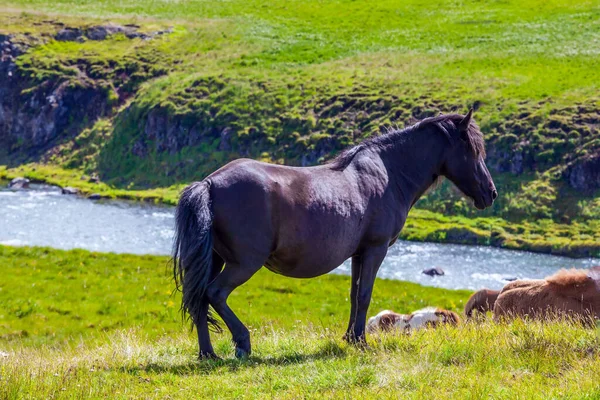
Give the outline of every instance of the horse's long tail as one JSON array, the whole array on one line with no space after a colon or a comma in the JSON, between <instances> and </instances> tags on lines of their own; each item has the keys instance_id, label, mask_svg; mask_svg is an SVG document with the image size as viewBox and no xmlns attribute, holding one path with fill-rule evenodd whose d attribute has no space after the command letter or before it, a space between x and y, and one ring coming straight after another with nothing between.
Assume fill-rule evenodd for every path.
<instances>
[{"instance_id":1,"label":"horse's long tail","mask_svg":"<svg viewBox=\"0 0 600 400\"><path fill-rule=\"evenodd\" d=\"M473 311L477 310L478 311L484 313L487 311L492 311L494 307L495 302L500 292L500 291L486 289L482 289L472 295L465 306L464 311L467 318L471 318Z\"/></svg>"},{"instance_id":2,"label":"horse's long tail","mask_svg":"<svg viewBox=\"0 0 600 400\"><path fill-rule=\"evenodd\" d=\"M208 300L205 294L211 273L212 263L213 246L211 201L210 196L210 181L192 183L182 191L175 213L175 236L173 250L174 277L178 289L182 290L182 301L181 310L184 316L188 314L194 323L199 321L201 310L205 307ZM221 329L209 310L208 317L208 323L218 330Z\"/></svg>"}]
</instances>

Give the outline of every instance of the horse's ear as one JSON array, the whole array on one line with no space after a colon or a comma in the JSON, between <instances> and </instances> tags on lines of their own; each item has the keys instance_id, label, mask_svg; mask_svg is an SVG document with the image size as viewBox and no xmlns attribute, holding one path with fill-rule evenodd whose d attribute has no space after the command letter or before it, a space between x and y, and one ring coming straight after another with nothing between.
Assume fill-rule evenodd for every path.
<instances>
[{"instance_id":1,"label":"horse's ear","mask_svg":"<svg viewBox=\"0 0 600 400\"><path fill-rule=\"evenodd\" d=\"M467 114L460 122L458 126L458 130L461 134L461 138L466 138L466 134L468 130L472 117L473 109L471 108Z\"/></svg>"}]
</instances>

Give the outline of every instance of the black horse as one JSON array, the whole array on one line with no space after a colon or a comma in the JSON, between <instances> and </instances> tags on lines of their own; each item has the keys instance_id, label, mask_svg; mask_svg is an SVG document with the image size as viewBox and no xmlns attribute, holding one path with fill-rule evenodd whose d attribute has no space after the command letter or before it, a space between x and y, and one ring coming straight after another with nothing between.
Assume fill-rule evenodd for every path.
<instances>
[{"instance_id":1,"label":"black horse","mask_svg":"<svg viewBox=\"0 0 600 400\"><path fill-rule=\"evenodd\" d=\"M201 181L192 184L183 190L176 211L176 235L173 254L175 278L182 290L182 310L188 313L197 329L201 358L216 357L209 336L209 324L217 325L209 310L210 305L223 320L232 334L237 357L248 356L251 350L249 331L227 304L227 298L233 290L247 281L263 266L276 273L295 278L311 278L330 272L351 257L352 263L351 310L346 339L351 342L364 342L366 317L377 272L390 246L396 241L411 208L424 192L440 177L448 177L480 210L490 206L498 194L484 161L485 152L482 134L472 119L472 110L465 116L454 114L428 118L410 127L367 140L341 154L332 163L313 167L289 167L242 159L231 162Z\"/></svg>"}]
</instances>

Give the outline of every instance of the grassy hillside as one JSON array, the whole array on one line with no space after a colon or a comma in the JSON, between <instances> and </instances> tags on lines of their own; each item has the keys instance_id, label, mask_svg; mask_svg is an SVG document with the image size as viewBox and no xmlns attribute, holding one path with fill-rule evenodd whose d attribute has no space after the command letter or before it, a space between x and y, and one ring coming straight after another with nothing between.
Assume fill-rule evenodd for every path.
<instances>
[{"instance_id":1,"label":"grassy hillside","mask_svg":"<svg viewBox=\"0 0 600 400\"><path fill-rule=\"evenodd\" d=\"M484 223L498 227L502 234L484 235L462 224L477 241L530 249L548 249L573 255L597 254L594 223L600 216L600 166L599 109L597 55L599 8L593 1L461 2L384 1L252 2L88 1L60 0L56 2L11 0L0 14L0 31L29 49L14 60L24 86L18 101L26 103L37 95L44 99L59 89L69 91L93 90L108 108L65 123L65 128L40 145L22 133L9 140L0 162L7 165L4 176L26 175L114 195L175 201L177 190L187 182L199 179L235 157L248 157L298 166L324 162L342 149L390 127L442 112L463 112L472 105L486 138L489 164L501 194L493 208L479 214L447 184L418 203L419 208L450 215L493 217ZM57 41L56 34L67 27L85 31L106 23L139 25L139 32L169 31L148 41L115 34L103 40ZM576 231L569 245L586 249L583 253L571 252L561 231ZM80 180L80 176L99 175L100 186ZM534 225L537 237L529 238L524 225ZM410 237L428 237L426 230Z\"/></svg>"},{"instance_id":2,"label":"grassy hillside","mask_svg":"<svg viewBox=\"0 0 600 400\"><path fill-rule=\"evenodd\" d=\"M255 354L246 361L235 360L228 334L213 334L217 351L226 360L196 362L197 341L182 323L177 310L179 300L166 267L167 258L53 250L41 248L0 248L0 258L4 279L0 281L0 398L71 398L94 397L129 398L265 398L399 398L549 398L592 399L600 397L600 387L596 377L600 374L600 339L594 331L562 322L541 324L518 321L504 326L490 322L419 332L412 335L379 335L369 337L370 349L362 351L346 345L341 339L348 312L349 277L327 276L311 280L294 280L263 271L232 294L230 305L250 327ZM384 308L407 312L430 304L460 311L470 292L429 288L404 282L377 280L370 315Z\"/></svg>"}]
</instances>

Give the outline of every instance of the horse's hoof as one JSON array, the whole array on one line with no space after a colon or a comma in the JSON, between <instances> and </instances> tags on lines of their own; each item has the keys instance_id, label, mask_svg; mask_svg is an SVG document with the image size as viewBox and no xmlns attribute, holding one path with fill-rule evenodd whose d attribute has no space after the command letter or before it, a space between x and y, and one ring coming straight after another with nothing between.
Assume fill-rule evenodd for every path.
<instances>
[{"instance_id":1,"label":"horse's hoof","mask_svg":"<svg viewBox=\"0 0 600 400\"><path fill-rule=\"evenodd\" d=\"M235 349L235 357L239 359L244 359L249 357L251 352L251 346L250 339L249 335L246 336L241 339L235 340L234 339Z\"/></svg>"},{"instance_id":2,"label":"horse's hoof","mask_svg":"<svg viewBox=\"0 0 600 400\"><path fill-rule=\"evenodd\" d=\"M358 336L352 333L346 333L343 338L344 340L350 344L355 344L362 341L365 341L364 335L362 336Z\"/></svg>"},{"instance_id":3,"label":"horse's hoof","mask_svg":"<svg viewBox=\"0 0 600 400\"><path fill-rule=\"evenodd\" d=\"M203 361L206 360L210 360L217 361L222 360L221 358L217 356L214 352L200 352L198 358L198 359Z\"/></svg>"},{"instance_id":4,"label":"horse's hoof","mask_svg":"<svg viewBox=\"0 0 600 400\"><path fill-rule=\"evenodd\" d=\"M235 349L235 357L238 359L245 359L249 358L251 352L248 350L237 347Z\"/></svg>"},{"instance_id":5,"label":"horse's hoof","mask_svg":"<svg viewBox=\"0 0 600 400\"><path fill-rule=\"evenodd\" d=\"M368 343L367 345L366 339L364 335L360 336L357 336L353 334L346 333L344 336L344 340L348 343L357 347L365 349L368 348Z\"/></svg>"},{"instance_id":6,"label":"horse's hoof","mask_svg":"<svg viewBox=\"0 0 600 400\"><path fill-rule=\"evenodd\" d=\"M354 345L361 350L366 350L370 349L370 347L369 345L363 337L362 340L357 341Z\"/></svg>"},{"instance_id":7,"label":"horse's hoof","mask_svg":"<svg viewBox=\"0 0 600 400\"><path fill-rule=\"evenodd\" d=\"M348 332L344 334L343 339L345 341L350 344L352 344L354 341L354 335Z\"/></svg>"}]
</instances>

